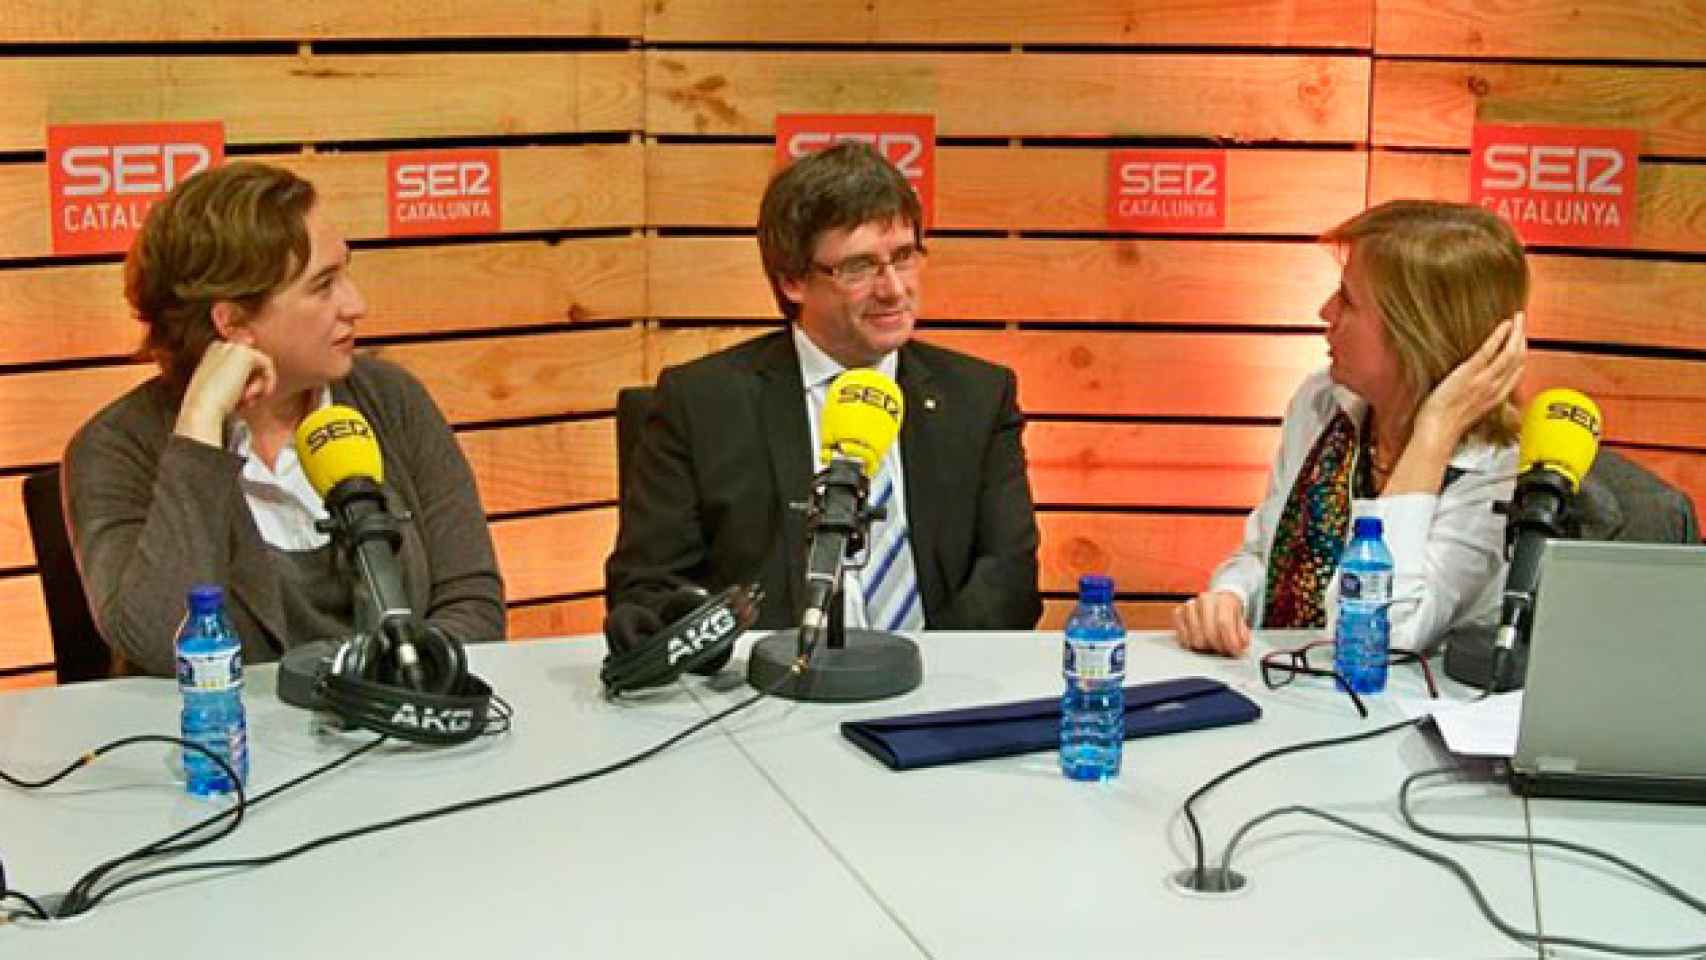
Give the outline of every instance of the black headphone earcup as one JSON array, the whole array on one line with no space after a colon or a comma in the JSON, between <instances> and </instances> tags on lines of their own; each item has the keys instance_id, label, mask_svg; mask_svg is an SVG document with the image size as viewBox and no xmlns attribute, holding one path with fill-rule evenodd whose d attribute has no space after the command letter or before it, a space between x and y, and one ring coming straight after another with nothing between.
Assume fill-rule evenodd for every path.
<instances>
[{"instance_id":1,"label":"black headphone earcup","mask_svg":"<svg viewBox=\"0 0 1706 960\"><path fill-rule=\"evenodd\" d=\"M426 691L439 694L451 694L457 692L462 685L467 674L466 652L463 646L450 638L441 630L435 627L426 627L413 642L421 661L425 679Z\"/></svg>"}]
</instances>

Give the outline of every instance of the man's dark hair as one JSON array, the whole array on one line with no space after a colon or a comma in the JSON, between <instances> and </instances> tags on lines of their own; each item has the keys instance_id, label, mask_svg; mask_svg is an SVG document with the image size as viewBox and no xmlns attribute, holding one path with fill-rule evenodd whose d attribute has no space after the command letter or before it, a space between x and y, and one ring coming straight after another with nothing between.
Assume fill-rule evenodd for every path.
<instances>
[{"instance_id":1,"label":"man's dark hair","mask_svg":"<svg viewBox=\"0 0 1706 960\"><path fill-rule=\"evenodd\" d=\"M230 301L252 314L276 288L300 275L308 265L311 247L305 219L317 196L312 185L285 169L252 162L237 162L203 171L181 182L169 195L150 210L125 262L125 293L130 304L147 331L141 352L158 363L165 383L181 395L210 343L219 337L211 316L215 303Z\"/></svg>"},{"instance_id":2,"label":"man's dark hair","mask_svg":"<svg viewBox=\"0 0 1706 960\"><path fill-rule=\"evenodd\" d=\"M761 202L758 231L761 256L777 302L785 318L796 320L800 307L784 295L779 282L784 279L801 279L811 272L816 242L826 230L851 230L867 223L901 221L911 226L916 244L922 249L922 208L916 193L902 174L868 143L845 142L801 158L773 176Z\"/></svg>"}]
</instances>

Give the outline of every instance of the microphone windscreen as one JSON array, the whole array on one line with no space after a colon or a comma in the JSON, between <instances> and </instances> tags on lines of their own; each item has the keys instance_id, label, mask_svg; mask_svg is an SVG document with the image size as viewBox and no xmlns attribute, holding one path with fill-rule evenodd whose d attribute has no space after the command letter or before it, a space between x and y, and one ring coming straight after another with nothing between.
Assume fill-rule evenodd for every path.
<instances>
[{"instance_id":1,"label":"microphone windscreen","mask_svg":"<svg viewBox=\"0 0 1706 960\"><path fill-rule=\"evenodd\" d=\"M894 380L874 369L861 368L844 371L829 386L820 426L821 442L820 461L826 465L836 453L861 460L865 476L872 478L898 434L904 410L903 395Z\"/></svg>"},{"instance_id":2,"label":"microphone windscreen","mask_svg":"<svg viewBox=\"0 0 1706 960\"><path fill-rule=\"evenodd\" d=\"M1577 391L1563 388L1553 388L1542 392L1534 398L1523 417L1520 439L1520 471L1525 473L1536 465L1552 469L1569 479L1572 490L1576 489L1595 459L1601 431L1600 410L1591 399Z\"/></svg>"},{"instance_id":3,"label":"microphone windscreen","mask_svg":"<svg viewBox=\"0 0 1706 960\"><path fill-rule=\"evenodd\" d=\"M383 465L379 447L368 422L358 410L344 405L330 404L309 414L296 429L294 443L299 459L312 486L322 498L340 481L353 477L367 477L378 483L383 482Z\"/></svg>"}]
</instances>

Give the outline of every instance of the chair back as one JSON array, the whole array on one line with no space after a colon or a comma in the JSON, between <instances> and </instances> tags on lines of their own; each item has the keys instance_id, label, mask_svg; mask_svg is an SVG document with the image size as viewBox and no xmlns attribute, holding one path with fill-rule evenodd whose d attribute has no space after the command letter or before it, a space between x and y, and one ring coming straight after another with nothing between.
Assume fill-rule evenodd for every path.
<instances>
[{"instance_id":1,"label":"chair back","mask_svg":"<svg viewBox=\"0 0 1706 960\"><path fill-rule=\"evenodd\" d=\"M110 677L113 673L113 656L94 624L82 582L74 558L63 510L60 468L56 466L26 477L23 487L24 504L31 535L52 636L57 677L60 684Z\"/></svg>"}]
</instances>

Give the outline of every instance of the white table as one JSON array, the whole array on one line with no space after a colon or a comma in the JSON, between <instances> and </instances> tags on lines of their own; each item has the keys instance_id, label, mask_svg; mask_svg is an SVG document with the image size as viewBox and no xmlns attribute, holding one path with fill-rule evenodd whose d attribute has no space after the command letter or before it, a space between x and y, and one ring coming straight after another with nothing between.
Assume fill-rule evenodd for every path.
<instances>
[{"instance_id":1,"label":"white table","mask_svg":"<svg viewBox=\"0 0 1706 960\"><path fill-rule=\"evenodd\" d=\"M1132 635L1130 682L1194 674L1223 678L1263 706L1264 719L1248 725L1127 743L1123 776L1110 785L1065 782L1050 753L902 773L891 773L839 736L842 720L1058 694L1059 634L925 634L926 684L902 699L848 707L766 701L640 765L593 783L344 843L263 870L132 887L72 924L0 926L0 955L157 955L239 941L246 956L359 955L463 958L472 955L931 957L1535 957L1484 922L1457 881L1439 868L1314 819L1282 818L1256 830L1234 862L1252 883L1234 898L1190 898L1168 888L1163 878L1191 862L1179 805L1193 789L1235 763L1273 746L1372 728L1400 717L1398 698L1422 690L1415 668L1396 668L1391 695L1371 699L1367 721L1326 681L1308 679L1268 692L1254 663L1186 655L1159 634ZM279 850L319 835L447 802L564 776L631 754L748 695L736 668L615 706L604 700L595 679L603 642L589 639L476 648L475 668L518 708L515 732L497 741L440 751L392 746L257 808L238 834L183 859L229 858ZM33 894L61 891L91 865L185 825L208 810L171 782L165 747L122 752L48 792L0 791L0 851L13 885ZM1211 854L1218 854L1239 823L1282 803L1306 803L1406 837L1395 796L1404 775L1447 763L1431 732L1408 730L1354 745L1282 758L1226 783L1198 806ZM1668 847L1675 834L1699 834L1702 810L1524 802L1496 783L1470 782L1425 787L1417 804L1429 824L1451 830L1524 834L1530 809L1537 827L1579 828L1698 892L1706 888L1700 841ZM0 695L0 763L15 774L41 775L85 748L128 733L175 730L177 693L168 681L125 680ZM1468 865L1511 923L1628 940L1688 942L1692 920L1678 910L1667 927L1643 931L1635 921L1667 908L1621 881L1591 875L1584 894L1543 855L1536 873L1527 850L1423 842ZM328 760L361 741L357 735L315 735L308 715L277 703L265 668L251 670L249 704L256 792Z\"/></svg>"}]
</instances>

